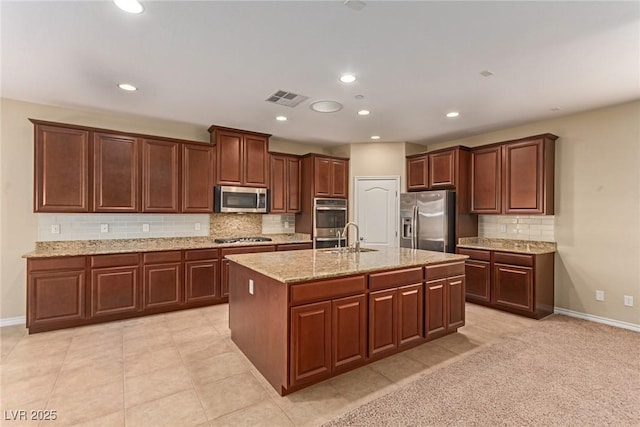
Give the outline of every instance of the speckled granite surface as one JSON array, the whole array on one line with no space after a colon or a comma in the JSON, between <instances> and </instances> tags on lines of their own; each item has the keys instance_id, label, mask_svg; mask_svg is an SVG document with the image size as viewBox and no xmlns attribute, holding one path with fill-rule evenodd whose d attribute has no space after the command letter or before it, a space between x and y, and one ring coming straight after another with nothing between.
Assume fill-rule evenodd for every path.
<instances>
[{"instance_id":1,"label":"speckled granite surface","mask_svg":"<svg viewBox=\"0 0 640 427\"><path fill-rule=\"evenodd\" d=\"M463 255L399 248L382 248L376 251L370 252L337 254L321 250L310 250L232 255L225 257L231 260L283 283L291 283L377 271L418 266L464 260L469 257Z\"/></svg>"},{"instance_id":2,"label":"speckled granite surface","mask_svg":"<svg viewBox=\"0 0 640 427\"><path fill-rule=\"evenodd\" d=\"M225 247L267 245L290 243L301 243L312 242L308 234L297 233L289 234L263 235L271 238L272 242L252 242L225 244L215 243L213 237L158 238L152 239L121 239L99 240L69 241L36 242L36 250L23 255L23 258L37 258L63 256L73 256L107 254L138 252L145 252L175 250L216 248ZM260 236L259 232L252 236Z\"/></svg>"},{"instance_id":3,"label":"speckled granite surface","mask_svg":"<svg viewBox=\"0 0 640 427\"><path fill-rule=\"evenodd\" d=\"M490 238L478 237L472 237L470 238L460 238L457 246L463 248L480 249L487 250L502 251L527 254L543 254L556 252L557 247L555 242L544 242Z\"/></svg>"}]
</instances>

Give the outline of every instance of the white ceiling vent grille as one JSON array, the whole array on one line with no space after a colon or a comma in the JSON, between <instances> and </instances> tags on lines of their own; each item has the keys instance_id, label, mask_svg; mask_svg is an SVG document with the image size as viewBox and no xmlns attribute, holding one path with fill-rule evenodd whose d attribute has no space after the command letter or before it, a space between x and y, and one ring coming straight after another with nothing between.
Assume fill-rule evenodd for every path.
<instances>
[{"instance_id":1,"label":"white ceiling vent grille","mask_svg":"<svg viewBox=\"0 0 640 427\"><path fill-rule=\"evenodd\" d=\"M279 90L265 100L266 101L285 106L290 107L295 107L302 102L308 99L309 97L282 90Z\"/></svg>"}]
</instances>

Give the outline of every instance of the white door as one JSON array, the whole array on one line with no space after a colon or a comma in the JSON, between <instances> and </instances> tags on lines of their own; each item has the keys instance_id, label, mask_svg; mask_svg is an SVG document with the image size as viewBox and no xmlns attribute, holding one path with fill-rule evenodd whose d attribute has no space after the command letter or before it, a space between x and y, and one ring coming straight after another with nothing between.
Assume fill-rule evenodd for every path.
<instances>
[{"instance_id":1,"label":"white door","mask_svg":"<svg viewBox=\"0 0 640 427\"><path fill-rule=\"evenodd\" d=\"M400 182L400 177L355 177L356 186L355 203L355 218L360 230L361 244L368 246L383 246L398 247L399 186ZM355 236L350 230L350 242Z\"/></svg>"}]
</instances>

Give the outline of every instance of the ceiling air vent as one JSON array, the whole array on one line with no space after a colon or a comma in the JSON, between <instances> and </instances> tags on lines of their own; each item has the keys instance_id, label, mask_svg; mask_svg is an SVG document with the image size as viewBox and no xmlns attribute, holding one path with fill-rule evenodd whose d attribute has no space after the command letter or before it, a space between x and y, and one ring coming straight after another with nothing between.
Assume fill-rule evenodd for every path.
<instances>
[{"instance_id":1,"label":"ceiling air vent","mask_svg":"<svg viewBox=\"0 0 640 427\"><path fill-rule=\"evenodd\" d=\"M275 93L267 98L266 101L285 106L290 107L295 107L302 102L308 99L308 97L290 92L280 90Z\"/></svg>"}]
</instances>

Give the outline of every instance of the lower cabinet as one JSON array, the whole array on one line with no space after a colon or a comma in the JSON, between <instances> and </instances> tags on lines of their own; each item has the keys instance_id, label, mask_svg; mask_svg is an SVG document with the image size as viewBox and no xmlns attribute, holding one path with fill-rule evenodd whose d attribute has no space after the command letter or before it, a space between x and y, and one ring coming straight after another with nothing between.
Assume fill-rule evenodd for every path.
<instances>
[{"instance_id":1,"label":"lower cabinet","mask_svg":"<svg viewBox=\"0 0 640 427\"><path fill-rule=\"evenodd\" d=\"M134 254L90 256L90 269L89 314L90 318L114 317L129 313L134 313L140 310L140 278L139 255Z\"/></svg>"},{"instance_id":2,"label":"lower cabinet","mask_svg":"<svg viewBox=\"0 0 640 427\"><path fill-rule=\"evenodd\" d=\"M185 294L185 303L215 301L221 298L220 279L220 262L217 249L205 249L197 250L185 251L184 272Z\"/></svg>"},{"instance_id":3,"label":"lower cabinet","mask_svg":"<svg viewBox=\"0 0 640 427\"><path fill-rule=\"evenodd\" d=\"M434 339L446 334L453 332L465 324L465 262L459 262L450 264L431 266L426 266L425 301L425 334L427 339Z\"/></svg>"},{"instance_id":4,"label":"lower cabinet","mask_svg":"<svg viewBox=\"0 0 640 427\"><path fill-rule=\"evenodd\" d=\"M334 371L347 368L361 363L365 361L367 352L367 332L366 328L367 322L367 308L365 295L354 296L333 300L331 304L332 316L332 338L331 342L332 350L332 367Z\"/></svg>"},{"instance_id":5,"label":"lower cabinet","mask_svg":"<svg viewBox=\"0 0 640 427\"><path fill-rule=\"evenodd\" d=\"M143 255L143 310L165 309L179 306L183 301L182 260L181 251L172 251L168 252L163 252L147 253Z\"/></svg>"},{"instance_id":6,"label":"lower cabinet","mask_svg":"<svg viewBox=\"0 0 640 427\"><path fill-rule=\"evenodd\" d=\"M291 308L291 382L296 385L305 383L331 373L332 327L331 301L304 305Z\"/></svg>"},{"instance_id":7,"label":"lower cabinet","mask_svg":"<svg viewBox=\"0 0 640 427\"><path fill-rule=\"evenodd\" d=\"M494 281L491 296L491 303L497 306L501 306L529 311L533 311L533 268L520 266L495 263L493 273Z\"/></svg>"},{"instance_id":8,"label":"lower cabinet","mask_svg":"<svg viewBox=\"0 0 640 427\"><path fill-rule=\"evenodd\" d=\"M390 353L397 351L398 345L397 333L398 329L397 289L391 289L389 290L378 291L369 293L369 355L373 356Z\"/></svg>"}]
</instances>

